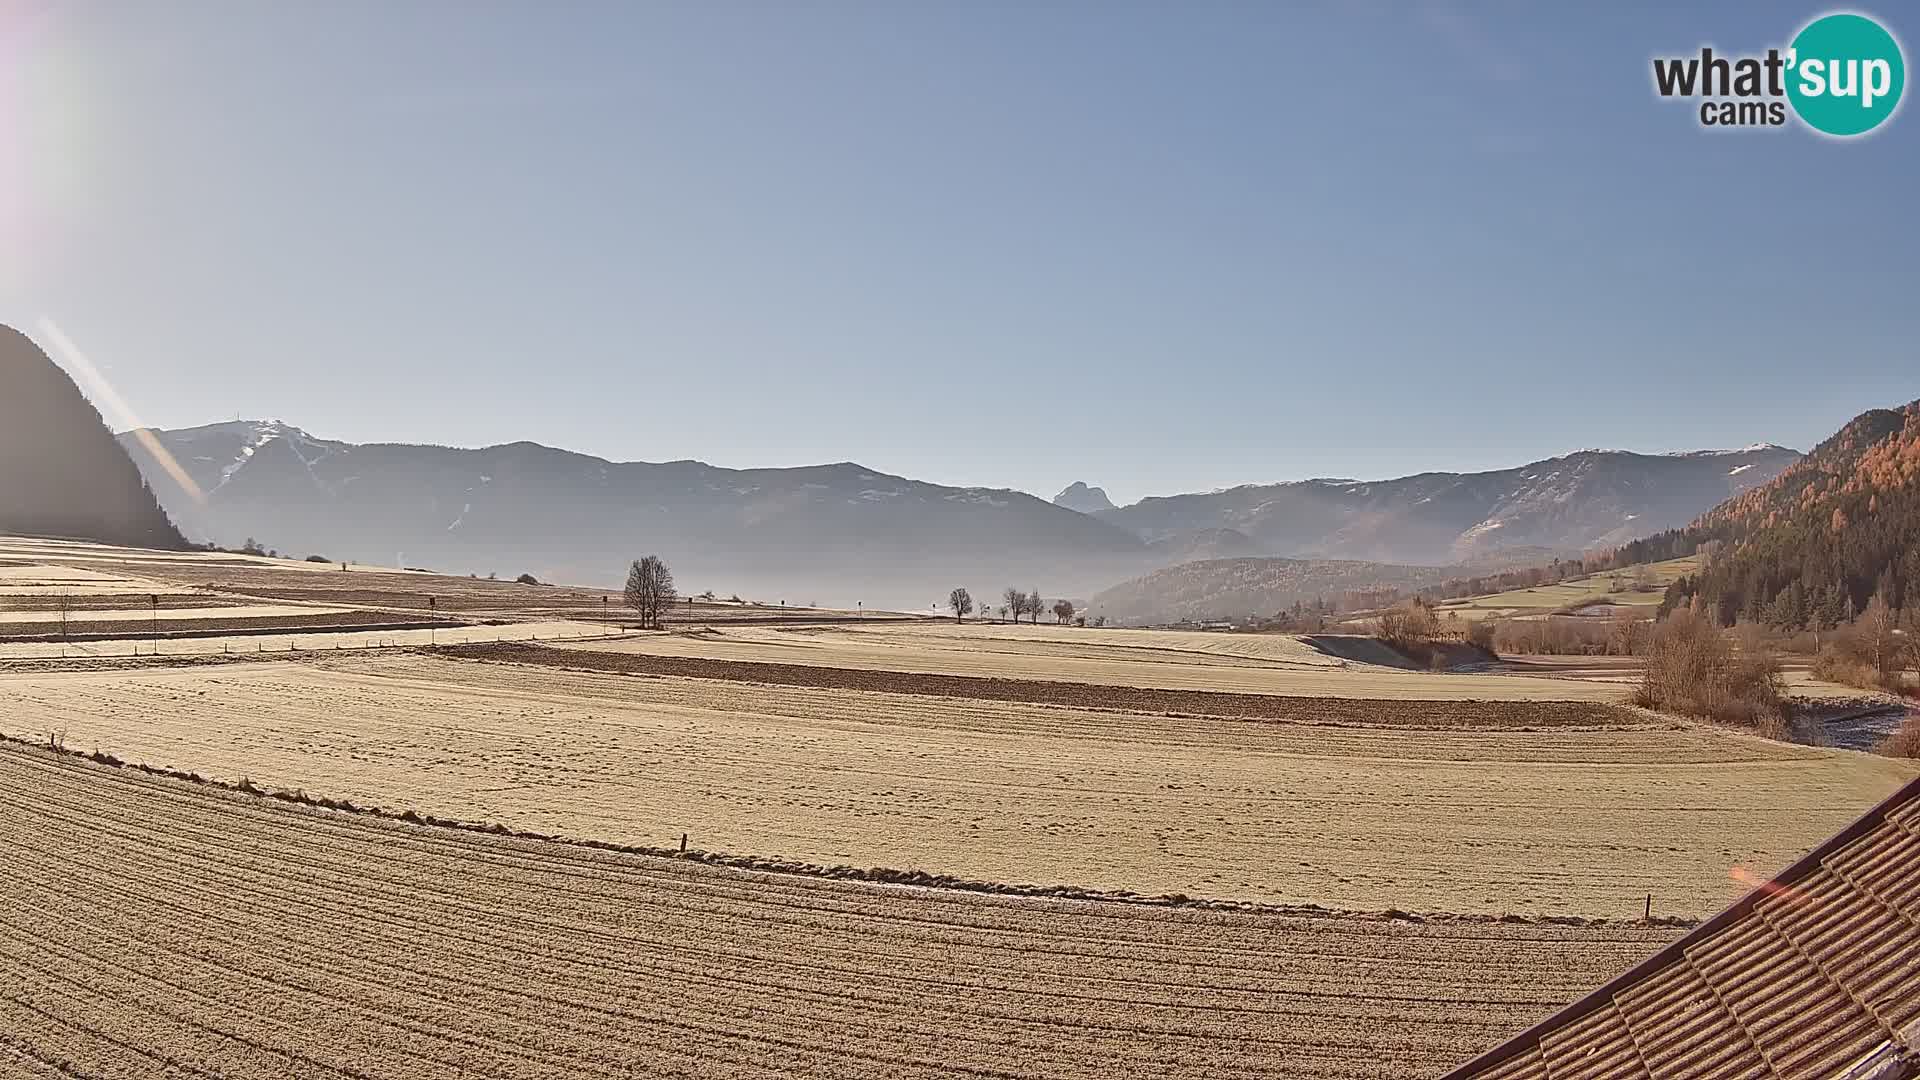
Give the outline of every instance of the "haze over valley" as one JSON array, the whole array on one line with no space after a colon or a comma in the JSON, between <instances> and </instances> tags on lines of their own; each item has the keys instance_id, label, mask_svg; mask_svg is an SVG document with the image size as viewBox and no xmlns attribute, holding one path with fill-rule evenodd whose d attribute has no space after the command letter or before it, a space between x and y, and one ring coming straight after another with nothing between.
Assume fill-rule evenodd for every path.
<instances>
[{"instance_id":1,"label":"haze over valley","mask_svg":"<svg viewBox=\"0 0 1920 1080\"><path fill-rule=\"evenodd\" d=\"M1015 490L931 485L851 462L795 468L725 469L693 461L619 463L526 442L472 450L390 443L358 445L317 437L285 422L238 421L145 433L182 465L196 497L131 432L120 439L170 513L190 536L233 546L248 538L285 552L475 573L611 584L636 544L663 553L692 588L776 601L926 610L959 583L987 594L1011 583L1081 600L1138 575L1193 561L1261 556L1457 568L1454 577L1521 551L1541 562L1680 526L1728 497L1769 480L1799 455L1776 445L1663 455L1591 450L1487 474L1436 473L1374 482L1316 480L1157 497L1119 508L1072 487L1051 502ZM1447 572L1386 570L1379 582L1436 579ZM1155 614L1129 607L1128 619ZM1332 578L1311 588L1335 591Z\"/></svg>"}]
</instances>

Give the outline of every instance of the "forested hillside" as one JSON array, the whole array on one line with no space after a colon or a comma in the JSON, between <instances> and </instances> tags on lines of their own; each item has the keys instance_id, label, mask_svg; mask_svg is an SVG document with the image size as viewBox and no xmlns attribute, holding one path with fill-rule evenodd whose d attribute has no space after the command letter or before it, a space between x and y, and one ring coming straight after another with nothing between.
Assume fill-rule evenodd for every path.
<instances>
[{"instance_id":1,"label":"forested hillside","mask_svg":"<svg viewBox=\"0 0 1920 1080\"><path fill-rule=\"evenodd\" d=\"M185 543L156 501L135 466L72 379L29 338L10 327L0 326L0 532L75 538L142 547L180 548Z\"/></svg>"},{"instance_id":2,"label":"forested hillside","mask_svg":"<svg viewBox=\"0 0 1920 1080\"><path fill-rule=\"evenodd\" d=\"M1920 601L1920 400L1899 409L1881 409L1862 414L1768 484L1732 498L1688 526L1624 546L1619 562L1653 561L1704 551L1710 556L1699 574L1674 582L1666 596L1665 609L1699 599L1724 624L1744 619L1790 629L1833 626L1852 619L1878 593L1894 610Z\"/></svg>"}]
</instances>

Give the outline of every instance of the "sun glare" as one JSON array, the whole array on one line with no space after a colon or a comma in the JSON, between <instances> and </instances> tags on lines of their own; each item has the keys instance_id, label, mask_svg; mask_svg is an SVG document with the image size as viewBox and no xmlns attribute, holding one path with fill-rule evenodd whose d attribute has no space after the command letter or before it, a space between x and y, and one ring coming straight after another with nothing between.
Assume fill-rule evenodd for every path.
<instances>
[{"instance_id":1,"label":"sun glare","mask_svg":"<svg viewBox=\"0 0 1920 1080\"><path fill-rule=\"evenodd\" d=\"M198 503L205 504L205 495L174 457L140 420L127 402L62 330L49 318L42 316L37 323L43 337L51 345L64 367L78 376L91 396L106 409L113 424L129 431L165 470L172 479Z\"/></svg>"}]
</instances>

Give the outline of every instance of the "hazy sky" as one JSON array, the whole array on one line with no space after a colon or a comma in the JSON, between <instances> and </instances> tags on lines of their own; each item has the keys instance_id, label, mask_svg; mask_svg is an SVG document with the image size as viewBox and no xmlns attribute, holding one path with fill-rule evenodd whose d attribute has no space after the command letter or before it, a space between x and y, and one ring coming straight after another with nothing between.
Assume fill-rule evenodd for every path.
<instances>
[{"instance_id":1,"label":"hazy sky","mask_svg":"<svg viewBox=\"0 0 1920 1080\"><path fill-rule=\"evenodd\" d=\"M1783 45L1821 6L1484 3L801 3L59 2L0 0L0 322L56 321L154 426L278 416L324 437L476 445L527 439L617 458L769 465L848 460L923 479L1053 491L1078 478L1121 498L1255 481L1499 467L1590 445L1660 450L1774 441L1805 447L1863 408L1920 398L1920 119L1910 102L1881 133L1845 144L1800 129L1703 132L1690 105L1653 98L1649 56ZM1920 15L1885 6L1913 61Z\"/></svg>"}]
</instances>

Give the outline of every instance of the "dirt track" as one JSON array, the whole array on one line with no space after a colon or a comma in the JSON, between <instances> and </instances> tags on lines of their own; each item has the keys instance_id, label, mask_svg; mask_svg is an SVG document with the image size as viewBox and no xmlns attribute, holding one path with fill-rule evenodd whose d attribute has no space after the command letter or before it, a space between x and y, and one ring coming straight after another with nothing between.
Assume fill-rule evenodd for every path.
<instances>
[{"instance_id":1,"label":"dirt track","mask_svg":"<svg viewBox=\"0 0 1920 1080\"><path fill-rule=\"evenodd\" d=\"M1670 940L1675 930L1303 918L979 895L772 875L388 822L287 805L0 746L0 1073L19 1075L297 1077L412 1080L463 1075L565 1079L588 1075L1041 1080L1114 1077L1385 1078L1431 1076Z\"/></svg>"}]
</instances>

